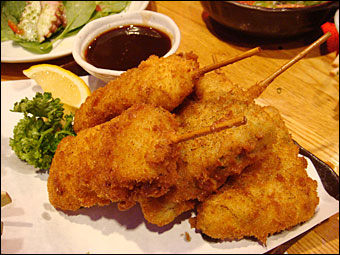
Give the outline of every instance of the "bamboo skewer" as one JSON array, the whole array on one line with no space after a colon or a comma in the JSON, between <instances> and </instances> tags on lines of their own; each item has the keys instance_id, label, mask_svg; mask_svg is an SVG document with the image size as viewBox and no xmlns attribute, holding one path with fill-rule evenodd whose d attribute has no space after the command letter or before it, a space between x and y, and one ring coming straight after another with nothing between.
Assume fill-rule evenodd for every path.
<instances>
[{"instance_id":1,"label":"bamboo skewer","mask_svg":"<svg viewBox=\"0 0 340 255\"><path fill-rule=\"evenodd\" d=\"M261 48L260 47L256 47L232 58L216 63L214 63L208 66L202 68L197 71L194 75L194 77L199 77L206 73L217 69L230 64L234 63L238 61L249 57L261 52Z\"/></svg>"},{"instance_id":2,"label":"bamboo skewer","mask_svg":"<svg viewBox=\"0 0 340 255\"><path fill-rule=\"evenodd\" d=\"M331 32L328 32L325 34L297 55L292 59L282 66L269 76L265 79L256 84L248 89L247 92L248 95L251 95L252 99L254 99L260 96L274 79L289 68L296 63L310 52L315 48L319 46L326 41L331 36Z\"/></svg>"},{"instance_id":3,"label":"bamboo skewer","mask_svg":"<svg viewBox=\"0 0 340 255\"><path fill-rule=\"evenodd\" d=\"M311 51L326 41L332 34L328 32L321 37L297 55L292 59L282 66L269 76L263 80L251 87L247 90L247 94L251 96L252 99L256 98L262 94L262 93L274 79L305 56ZM238 117L240 118L233 119L226 121L188 133L178 136L173 139L173 143L178 143L182 142L212 133L216 132L221 131L228 128L235 127L245 124L247 120L245 117ZM194 75L194 76L198 77L206 73L217 69L223 66L236 62L240 60L251 56L261 51L261 47L257 47L230 59L217 63L207 66L198 70Z\"/></svg>"},{"instance_id":4,"label":"bamboo skewer","mask_svg":"<svg viewBox=\"0 0 340 255\"><path fill-rule=\"evenodd\" d=\"M332 35L328 32L313 43L273 73L265 79L256 84L248 89L247 93L252 96L251 98L253 99L261 95L261 94L275 78L285 71L305 56L311 51L326 41L326 40ZM235 127L245 124L247 120L244 116L239 118L233 119L226 121L188 133L178 136L173 139L173 143L178 143L182 142L198 137L223 130L228 128ZM198 70L194 75L194 76L198 77L206 73L219 68L238 61L245 58L249 57L261 51L261 47L257 47L230 59L217 63L207 66Z\"/></svg>"},{"instance_id":5,"label":"bamboo skewer","mask_svg":"<svg viewBox=\"0 0 340 255\"><path fill-rule=\"evenodd\" d=\"M203 128L181 135L179 135L173 139L173 143L178 143L182 142L212 133L221 131L228 128L237 127L241 125L245 125L247 121L245 116L237 118L236 118L221 122L217 124L214 124L208 127Z\"/></svg>"},{"instance_id":6,"label":"bamboo skewer","mask_svg":"<svg viewBox=\"0 0 340 255\"><path fill-rule=\"evenodd\" d=\"M247 123L246 117L243 116L238 118L232 119L216 124L197 130L184 134L178 136L173 139L173 143L178 143L182 142L212 133L221 131L228 128L237 127L243 125ZM206 73L236 62L254 55L262 51L260 47L256 47L232 58L216 63L210 65L202 68L197 71L194 75L194 77L199 77Z\"/></svg>"}]
</instances>

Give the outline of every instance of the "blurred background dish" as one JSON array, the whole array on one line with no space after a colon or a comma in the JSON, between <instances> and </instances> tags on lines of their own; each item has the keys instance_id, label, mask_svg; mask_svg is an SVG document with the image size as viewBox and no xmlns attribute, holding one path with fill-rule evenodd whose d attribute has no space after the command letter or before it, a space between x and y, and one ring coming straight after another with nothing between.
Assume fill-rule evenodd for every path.
<instances>
[{"instance_id":1,"label":"blurred background dish","mask_svg":"<svg viewBox=\"0 0 340 255\"><path fill-rule=\"evenodd\" d=\"M54 59L68 55L72 53L72 47L75 35L56 41L53 45L53 49L49 53L45 54L36 54L32 52L26 50L18 45L14 44L13 41L5 41L1 42L1 62L8 63L27 63ZM150 1L131 1L127 6L121 13L125 13L137 11L146 9Z\"/></svg>"},{"instance_id":2,"label":"blurred background dish","mask_svg":"<svg viewBox=\"0 0 340 255\"><path fill-rule=\"evenodd\" d=\"M165 15L157 12L143 10L135 12L117 14L98 19L91 22L86 25L82 29L77 35L73 45L73 49L72 53L75 60L82 68L92 75L106 82L107 82L119 76L126 70L137 66L143 60L147 59L150 55L154 54L160 57L166 57L176 52L180 43L180 32L178 27L172 19ZM116 33L119 37L119 33L125 34L129 34L120 45L125 46L120 49L114 43L111 47L99 46L106 49L96 54L102 54L98 59L110 59L110 62L117 62L118 66L110 68L107 63L97 64L95 59L88 58L90 55L89 45L99 36L104 34L108 31L115 30L124 27L122 31ZM157 47L151 47L151 51L146 50L150 50L149 43L140 44L133 47L135 54L130 54L131 50L127 48L134 41L133 37L144 34L157 39L160 34L164 34L169 38L170 42L168 49L162 53L157 52ZM135 58L132 65L126 66L119 66L133 61L130 59L125 59L125 55ZM141 28L151 28L148 32L143 32ZM114 46L117 51L122 50L122 54L111 50ZM141 57L137 59L137 54ZM128 38L131 34L131 40ZM112 37L108 40L114 40Z\"/></svg>"},{"instance_id":3,"label":"blurred background dish","mask_svg":"<svg viewBox=\"0 0 340 255\"><path fill-rule=\"evenodd\" d=\"M335 11L339 6L338 1L325 1L316 5L294 8L283 7L285 8L271 8L243 3L246 2L250 3L255 1L201 1L202 6L212 19L227 27L242 33L254 36L280 38L285 38L299 35L310 32L320 27L325 22L334 15Z\"/></svg>"}]
</instances>

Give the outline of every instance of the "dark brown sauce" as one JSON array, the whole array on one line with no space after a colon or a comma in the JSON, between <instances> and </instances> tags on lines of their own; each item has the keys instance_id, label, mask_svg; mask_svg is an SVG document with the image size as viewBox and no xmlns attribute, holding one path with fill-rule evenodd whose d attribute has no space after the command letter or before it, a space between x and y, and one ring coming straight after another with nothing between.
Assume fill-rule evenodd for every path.
<instances>
[{"instance_id":1,"label":"dark brown sauce","mask_svg":"<svg viewBox=\"0 0 340 255\"><path fill-rule=\"evenodd\" d=\"M157 29L150 27L139 25L129 25L112 29L103 33L98 36L90 43L85 52L86 61L95 66L101 68L121 71L125 71L133 67L137 67L142 60L146 60L151 55L156 55L160 57L164 56L171 49L171 41L168 35Z\"/></svg>"}]
</instances>

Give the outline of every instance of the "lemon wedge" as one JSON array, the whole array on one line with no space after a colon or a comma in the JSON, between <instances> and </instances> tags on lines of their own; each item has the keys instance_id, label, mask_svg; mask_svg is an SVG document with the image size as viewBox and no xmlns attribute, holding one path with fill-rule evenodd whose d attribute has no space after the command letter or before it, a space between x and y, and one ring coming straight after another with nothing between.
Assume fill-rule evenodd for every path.
<instances>
[{"instance_id":1,"label":"lemon wedge","mask_svg":"<svg viewBox=\"0 0 340 255\"><path fill-rule=\"evenodd\" d=\"M78 109L80 106L91 93L90 89L86 84L80 77L69 71L56 65L48 64L40 64L31 66L29 69L24 70L23 72L27 77L36 81L38 85L42 88L44 92L51 92L53 98L60 98L61 102L65 104L65 106L73 111L74 109Z\"/></svg>"}]
</instances>

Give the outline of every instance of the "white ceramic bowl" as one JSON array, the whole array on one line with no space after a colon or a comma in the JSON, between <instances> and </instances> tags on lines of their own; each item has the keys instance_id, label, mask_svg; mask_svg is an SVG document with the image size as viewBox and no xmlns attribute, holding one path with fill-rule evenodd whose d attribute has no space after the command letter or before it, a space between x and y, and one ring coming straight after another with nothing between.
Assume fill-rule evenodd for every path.
<instances>
[{"instance_id":1,"label":"white ceramic bowl","mask_svg":"<svg viewBox=\"0 0 340 255\"><path fill-rule=\"evenodd\" d=\"M72 52L73 57L78 64L90 74L106 82L114 79L121 75L124 71L120 71L98 68L92 65L85 60L85 50L91 41L99 35L104 32L117 27L131 24L149 26L157 29L167 34L171 40L172 46L168 52L163 57L169 56L175 53L179 47L181 34L178 27L172 19L163 14L151 11L143 10L134 12L124 13L117 14L97 19L87 24L80 30L75 39Z\"/></svg>"}]
</instances>

